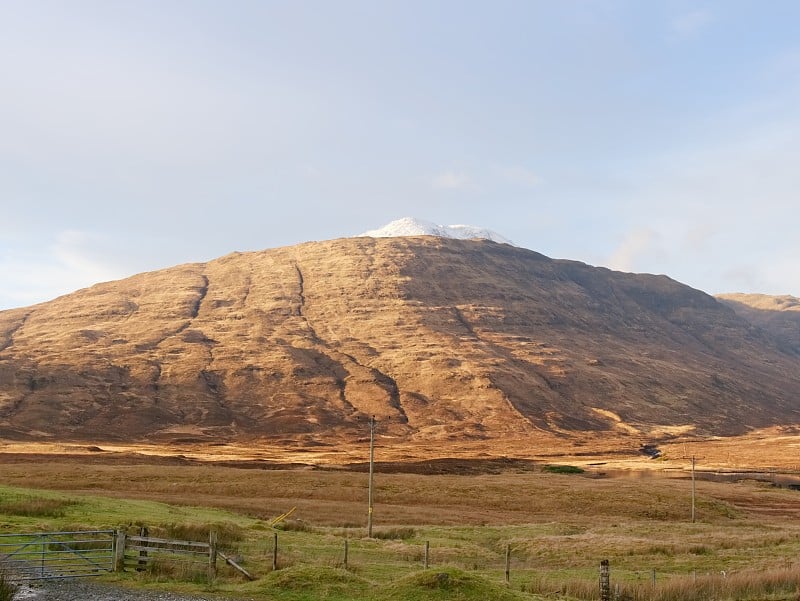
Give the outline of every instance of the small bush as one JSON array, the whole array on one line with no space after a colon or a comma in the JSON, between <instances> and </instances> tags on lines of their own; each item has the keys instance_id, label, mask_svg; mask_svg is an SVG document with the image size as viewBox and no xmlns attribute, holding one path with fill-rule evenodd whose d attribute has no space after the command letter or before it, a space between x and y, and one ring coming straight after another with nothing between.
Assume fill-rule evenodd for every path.
<instances>
[{"instance_id":1,"label":"small bush","mask_svg":"<svg viewBox=\"0 0 800 601\"><path fill-rule=\"evenodd\" d=\"M543 472L559 474L582 474L585 470L579 467L570 465L546 465L541 468Z\"/></svg>"},{"instance_id":2,"label":"small bush","mask_svg":"<svg viewBox=\"0 0 800 601\"><path fill-rule=\"evenodd\" d=\"M285 520L275 525L275 528L282 531L307 532L313 532L314 528L306 522L302 520Z\"/></svg>"}]
</instances>

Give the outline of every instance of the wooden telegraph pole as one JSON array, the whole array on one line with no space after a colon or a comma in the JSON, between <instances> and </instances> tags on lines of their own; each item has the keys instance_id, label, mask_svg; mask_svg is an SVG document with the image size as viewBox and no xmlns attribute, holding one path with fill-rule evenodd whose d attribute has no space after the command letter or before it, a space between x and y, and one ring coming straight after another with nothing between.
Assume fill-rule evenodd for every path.
<instances>
[{"instance_id":1,"label":"wooden telegraph pole","mask_svg":"<svg viewBox=\"0 0 800 601\"><path fill-rule=\"evenodd\" d=\"M695 524L695 504L696 492L695 475L696 459L694 455L692 456L691 479L691 485L692 483L691 492L691 522Z\"/></svg>"},{"instance_id":2,"label":"wooden telegraph pole","mask_svg":"<svg viewBox=\"0 0 800 601\"><path fill-rule=\"evenodd\" d=\"M374 438L376 423L374 414L370 419L370 439L369 462L368 498L368 523L367 521L368 538L372 538L373 522L373 489L374 467Z\"/></svg>"}]
</instances>

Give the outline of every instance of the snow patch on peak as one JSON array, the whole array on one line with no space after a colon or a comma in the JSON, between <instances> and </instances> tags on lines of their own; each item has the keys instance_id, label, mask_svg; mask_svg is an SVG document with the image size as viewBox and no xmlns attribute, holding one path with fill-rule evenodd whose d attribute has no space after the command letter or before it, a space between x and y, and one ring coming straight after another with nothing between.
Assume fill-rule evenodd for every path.
<instances>
[{"instance_id":1,"label":"snow patch on peak","mask_svg":"<svg viewBox=\"0 0 800 601\"><path fill-rule=\"evenodd\" d=\"M510 240L491 230L484 228L468 225L439 225L420 219L406 217L392 222L378 229L369 231L359 235L358 237L394 237L428 235L446 238L463 239L484 239L505 244L514 245Z\"/></svg>"}]
</instances>

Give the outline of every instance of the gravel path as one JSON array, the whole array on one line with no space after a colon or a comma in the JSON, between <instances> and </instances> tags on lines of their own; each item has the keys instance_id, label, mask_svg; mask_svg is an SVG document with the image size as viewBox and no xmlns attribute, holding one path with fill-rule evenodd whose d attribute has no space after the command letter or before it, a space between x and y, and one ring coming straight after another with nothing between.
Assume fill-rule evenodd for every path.
<instances>
[{"instance_id":1,"label":"gravel path","mask_svg":"<svg viewBox=\"0 0 800 601\"><path fill-rule=\"evenodd\" d=\"M90 581L78 579L71 580L56 580L21 586L16 598L20 601L219 601L218 598L199 596L187 596L167 592L145 591L137 591ZM237 601L252 601L243 598Z\"/></svg>"}]
</instances>

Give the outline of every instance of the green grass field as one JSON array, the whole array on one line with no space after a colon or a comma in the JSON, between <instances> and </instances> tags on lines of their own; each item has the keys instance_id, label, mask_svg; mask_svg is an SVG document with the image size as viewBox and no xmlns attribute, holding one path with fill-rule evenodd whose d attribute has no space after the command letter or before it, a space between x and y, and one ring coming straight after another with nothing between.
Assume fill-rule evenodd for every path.
<instances>
[{"instance_id":1,"label":"green grass field","mask_svg":"<svg viewBox=\"0 0 800 601\"><path fill-rule=\"evenodd\" d=\"M260 600L440 599L444 600L599 599L598 570L600 559L610 560L612 585L624 599L691 600L699 599L796 600L800 589L800 570L794 564L800 556L800 492L775 488L759 483L698 483L697 523L690 523L687 482L667 479L618 480L590 478L580 474L538 472L464 476L377 475L374 538L365 537L365 475L334 471L268 471L196 466L54 466L4 465L0 489L0 533L123 527L133 534L145 524L154 536L207 540L209 530L217 530L224 553L240 557L243 566L258 577L251 583L221 561L218 578L209 583L202 565L196 570L178 571L157 566L149 571L117 573L102 577L125 585ZM268 520L296 505L298 509L292 518L273 528ZM278 535L278 570L272 571L274 534ZM505 582L506 549L510 550L510 583ZM426 543L429 549L429 569L424 569ZM345 540L349 551L346 569L344 563Z\"/></svg>"}]
</instances>

